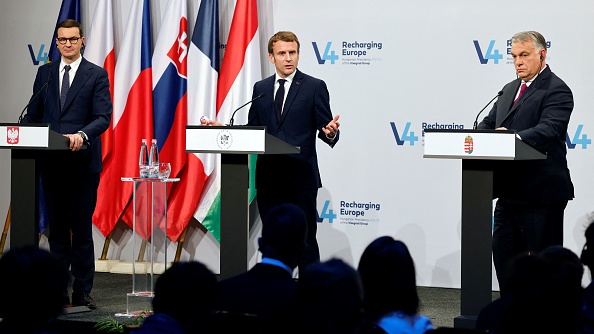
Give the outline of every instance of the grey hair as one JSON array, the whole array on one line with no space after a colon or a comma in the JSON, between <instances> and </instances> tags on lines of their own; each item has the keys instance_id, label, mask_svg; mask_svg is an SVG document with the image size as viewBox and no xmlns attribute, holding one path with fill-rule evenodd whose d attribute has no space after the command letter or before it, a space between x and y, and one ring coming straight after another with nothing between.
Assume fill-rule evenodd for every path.
<instances>
[{"instance_id":1,"label":"grey hair","mask_svg":"<svg viewBox=\"0 0 594 334\"><path fill-rule=\"evenodd\" d=\"M511 37L511 44L518 42L533 41L535 47L538 51L543 50L547 51L546 45L546 41L542 34L536 31L526 31L522 32L519 32Z\"/></svg>"}]
</instances>

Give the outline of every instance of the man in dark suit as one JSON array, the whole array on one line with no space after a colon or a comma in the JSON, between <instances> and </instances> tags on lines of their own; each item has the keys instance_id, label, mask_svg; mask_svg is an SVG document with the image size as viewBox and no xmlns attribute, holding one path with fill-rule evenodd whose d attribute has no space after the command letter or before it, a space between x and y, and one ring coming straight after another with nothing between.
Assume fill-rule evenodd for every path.
<instances>
[{"instance_id":1,"label":"man in dark suit","mask_svg":"<svg viewBox=\"0 0 594 334\"><path fill-rule=\"evenodd\" d=\"M70 268L74 278L72 300L73 305L94 308L95 304L90 294L93 285L94 271L94 250L92 234L92 215L95 208L100 173L102 169L100 135L109 127L112 109L107 71L85 60L80 53L85 41L80 22L72 20L66 20L58 23L56 44L61 54L61 60L49 63L40 67L34 82L33 93L41 92L32 102L23 120L26 123L49 123L52 130L62 134L70 140L70 151L47 152L39 158L44 193L48 210L50 251L57 256L66 270ZM65 305L70 302L68 294L68 280L63 285ZM87 145L86 149L81 149L83 143Z\"/></svg>"},{"instance_id":2,"label":"man in dark suit","mask_svg":"<svg viewBox=\"0 0 594 334\"><path fill-rule=\"evenodd\" d=\"M289 327L297 320L296 316L298 300L297 295L297 283L292 279L293 270L297 267L305 246L308 225L303 211L294 204L282 204L271 209L262 221L262 234L258 241L260 251L262 255L262 260L247 272L221 281L220 286L220 294L217 308L219 313L215 318L217 322L213 325L221 332L237 330L245 332L291 332ZM244 327L251 325L253 331ZM251 318L253 321L244 321ZM225 326L223 329L217 326ZM238 326L231 328L226 326Z\"/></svg>"},{"instance_id":3,"label":"man in dark suit","mask_svg":"<svg viewBox=\"0 0 594 334\"><path fill-rule=\"evenodd\" d=\"M339 141L339 114L333 118L330 108L329 93L324 81L305 74L297 69L300 52L300 42L293 32L281 31L271 37L268 44L269 61L275 65L276 74L255 83L252 97L263 96L254 100L249 111L248 126L266 126L268 133L292 145L300 147L300 153L291 155L258 155L256 170L256 183L258 208L261 216L265 216L271 208L282 203L293 203L303 209L308 221L308 229L307 246L299 265L300 269L307 264L319 261L320 257L316 236L317 226L317 214L316 205L318 189L322 184L318 166L316 146L316 136L332 148ZM202 120L203 125L223 125L216 121Z\"/></svg>"},{"instance_id":4,"label":"man in dark suit","mask_svg":"<svg viewBox=\"0 0 594 334\"><path fill-rule=\"evenodd\" d=\"M552 245L563 245L563 225L564 211L567 204L574 196L574 190L567 165L565 138L570 117L574 104L571 90L563 81L552 72L546 62L547 48L545 38L539 33L532 30L515 34L511 39L511 53L518 78L505 85L501 96L490 112L479 125L478 129L514 130L518 138L548 155L545 160L511 161L497 163L495 170L495 192L494 197L498 198L494 212L493 255L495 268L502 293L504 293L508 273L507 264L515 257L523 253L537 253Z\"/></svg>"},{"instance_id":5,"label":"man in dark suit","mask_svg":"<svg viewBox=\"0 0 594 334\"><path fill-rule=\"evenodd\" d=\"M300 153L293 155L260 155L257 162L256 175L257 203L261 215L265 216L271 208L281 203L294 203L305 212L308 222L308 231L307 246L299 265L300 269L307 264L319 261L320 257L316 236L317 226L317 216L316 203L318 189L322 186L318 165L316 147L316 136L332 147L339 141L338 120L339 116L333 117L330 109L329 94L325 82L305 74L297 69L300 53L300 44L296 35L291 32L281 31L271 37L268 44L269 61L275 65L276 74L254 84L253 97L264 94L263 98L256 100L251 106L248 118L248 125L257 126L266 126L268 133L292 145L300 147ZM279 80L283 80L282 89Z\"/></svg>"}]
</instances>

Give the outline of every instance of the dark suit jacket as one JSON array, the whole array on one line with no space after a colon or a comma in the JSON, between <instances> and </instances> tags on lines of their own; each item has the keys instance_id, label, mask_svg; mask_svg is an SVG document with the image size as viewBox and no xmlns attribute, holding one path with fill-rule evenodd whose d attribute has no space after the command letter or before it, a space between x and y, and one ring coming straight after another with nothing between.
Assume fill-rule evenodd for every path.
<instances>
[{"instance_id":1,"label":"dark suit jacket","mask_svg":"<svg viewBox=\"0 0 594 334\"><path fill-rule=\"evenodd\" d=\"M59 153L61 159L67 159L61 162L62 165L75 164L71 166L80 171L90 173L98 173L102 172L101 153L101 144L100 135L109 127L111 118L112 108L107 71L83 58L70 87L63 112L60 109L59 65L61 61L57 61L41 66L38 70L35 80L33 90L34 95L42 88L40 95L32 101L23 119L23 123L49 123L52 130L62 134L72 134L82 130L88 137L90 144L87 149L76 152L65 151ZM54 152L53 161L57 160ZM47 87L42 86L48 82Z\"/></svg>"},{"instance_id":2,"label":"dark suit jacket","mask_svg":"<svg viewBox=\"0 0 594 334\"><path fill-rule=\"evenodd\" d=\"M515 131L523 141L543 152L547 153L547 160L509 161L497 162L495 170L495 192L494 197L504 198L519 203L552 203L570 200L574 197L574 190L567 164L565 139L570 116L574 105L572 93L569 87L547 67L536 78L517 102L513 105L513 101L521 83L521 79L517 79L505 85L502 94L489 113L479 125L478 129L494 129L502 126Z\"/></svg>"},{"instance_id":3,"label":"dark suit jacket","mask_svg":"<svg viewBox=\"0 0 594 334\"><path fill-rule=\"evenodd\" d=\"M297 295L297 284L286 270L280 267L274 265L258 263L251 269L247 272L227 279L220 282L220 294L217 309L222 311L234 313L245 313L257 315L276 324L283 324L283 326L290 326L294 324L298 302Z\"/></svg>"},{"instance_id":4,"label":"dark suit jacket","mask_svg":"<svg viewBox=\"0 0 594 334\"><path fill-rule=\"evenodd\" d=\"M275 75L255 83L253 91L253 97L263 93L263 97L253 102L249 112L248 125L253 126L266 126L268 133L294 146L299 146L301 150L299 154L289 155L259 155L256 171L256 188L261 189L282 187L286 188L318 188L322 186L318 165L316 147L316 136L332 147L339 141L338 132L334 141L330 141L321 130L325 126L333 119L329 102L329 94L325 82L305 74L297 70L286 98L281 119L277 119L274 107L274 91Z\"/></svg>"}]
</instances>

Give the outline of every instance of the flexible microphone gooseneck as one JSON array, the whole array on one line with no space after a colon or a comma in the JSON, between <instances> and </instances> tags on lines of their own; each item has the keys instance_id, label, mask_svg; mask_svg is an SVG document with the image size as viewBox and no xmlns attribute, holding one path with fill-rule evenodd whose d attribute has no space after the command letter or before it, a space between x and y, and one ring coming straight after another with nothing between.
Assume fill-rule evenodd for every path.
<instances>
[{"instance_id":1,"label":"flexible microphone gooseneck","mask_svg":"<svg viewBox=\"0 0 594 334\"><path fill-rule=\"evenodd\" d=\"M18 119L18 123L21 123L25 111L38 96L49 83L50 82L51 74L51 69L48 75L48 76L48 77L46 81L41 87L31 98L20 114L19 118Z\"/></svg>"},{"instance_id":2,"label":"flexible microphone gooseneck","mask_svg":"<svg viewBox=\"0 0 594 334\"><path fill-rule=\"evenodd\" d=\"M483 111L497 98L503 94L503 91L499 91L496 96L491 99L479 112L476 117L473 126L473 130L476 130L478 125L478 118Z\"/></svg>"},{"instance_id":3,"label":"flexible microphone gooseneck","mask_svg":"<svg viewBox=\"0 0 594 334\"><path fill-rule=\"evenodd\" d=\"M262 93L260 94L248 102L244 104L238 108L233 112L229 122L229 125L232 126L234 122L234 117L236 112L241 109L247 105L264 96L266 94Z\"/></svg>"}]
</instances>

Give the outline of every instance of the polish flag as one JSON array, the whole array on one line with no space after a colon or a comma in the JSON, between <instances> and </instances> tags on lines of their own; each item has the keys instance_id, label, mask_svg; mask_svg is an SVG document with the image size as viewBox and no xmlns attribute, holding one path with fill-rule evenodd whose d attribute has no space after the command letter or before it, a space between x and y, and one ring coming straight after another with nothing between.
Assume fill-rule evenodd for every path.
<instances>
[{"instance_id":1,"label":"polish flag","mask_svg":"<svg viewBox=\"0 0 594 334\"><path fill-rule=\"evenodd\" d=\"M86 47L84 51L84 57L91 62L100 66L107 70L110 86L111 97L113 102L115 65L114 40L112 0L98 0L95 9L89 31L86 35ZM113 118L110 127L101 135L102 147L102 159L104 171L109 164L110 158L110 154L113 143Z\"/></svg>"},{"instance_id":2,"label":"polish flag","mask_svg":"<svg viewBox=\"0 0 594 334\"><path fill-rule=\"evenodd\" d=\"M121 177L135 177L139 176L138 162L140 145L142 138L153 139L152 86L151 51L150 15L149 0L133 0L115 70L115 76L112 120L113 124L113 134L112 161L104 172L99 187L97 205L93 218L94 223L105 236L111 232L130 200L133 190L132 182L122 182Z\"/></svg>"}]
</instances>

